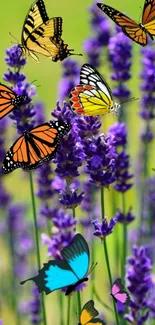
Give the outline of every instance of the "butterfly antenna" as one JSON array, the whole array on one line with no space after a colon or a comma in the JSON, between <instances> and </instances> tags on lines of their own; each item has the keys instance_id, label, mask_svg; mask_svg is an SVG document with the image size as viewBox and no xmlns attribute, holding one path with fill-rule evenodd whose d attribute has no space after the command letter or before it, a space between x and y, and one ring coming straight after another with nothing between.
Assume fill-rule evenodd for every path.
<instances>
[{"instance_id":1,"label":"butterfly antenna","mask_svg":"<svg viewBox=\"0 0 155 325\"><path fill-rule=\"evenodd\" d=\"M88 273L89 276L95 268L97 266L98 262L95 263L93 262Z\"/></svg>"},{"instance_id":2,"label":"butterfly antenna","mask_svg":"<svg viewBox=\"0 0 155 325\"><path fill-rule=\"evenodd\" d=\"M30 84L30 85L34 85L35 82L37 82L37 80L33 80ZM40 83L39 85L35 85L37 88L41 86Z\"/></svg>"},{"instance_id":3,"label":"butterfly antenna","mask_svg":"<svg viewBox=\"0 0 155 325\"><path fill-rule=\"evenodd\" d=\"M83 56L83 54L71 53L70 51L74 51L74 49L69 49L69 51L70 55L72 55Z\"/></svg>"},{"instance_id":4,"label":"butterfly antenna","mask_svg":"<svg viewBox=\"0 0 155 325\"><path fill-rule=\"evenodd\" d=\"M121 102L120 104L122 104L134 101L139 100L139 98L138 98L132 97L134 98L129 98L129 99Z\"/></svg>"},{"instance_id":5,"label":"butterfly antenna","mask_svg":"<svg viewBox=\"0 0 155 325\"><path fill-rule=\"evenodd\" d=\"M12 35L10 31L9 34L13 39L14 37L14 41L15 39L18 44L19 44L19 42L17 38L13 35Z\"/></svg>"}]
</instances>

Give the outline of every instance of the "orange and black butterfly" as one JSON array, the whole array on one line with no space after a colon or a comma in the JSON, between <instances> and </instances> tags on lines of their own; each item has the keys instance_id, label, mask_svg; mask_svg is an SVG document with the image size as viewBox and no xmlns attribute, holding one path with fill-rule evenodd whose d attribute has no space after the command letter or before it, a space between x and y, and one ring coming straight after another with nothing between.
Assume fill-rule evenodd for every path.
<instances>
[{"instance_id":1,"label":"orange and black butterfly","mask_svg":"<svg viewBox=\"0 0 155 325\"><path fill-rule=\"evenodd\" d=\"M93 300L91 300L87 302L84 306L81 312L81 313L78 325L94 325L92 324L101 325L106 325L106 323L102 320L98 318L95 317L98 316L99 313L98 312L94 307L94 303Z\"/></svg>"},{"instance_id":2,"label":"orange and black butterfly","mask_svg":"<svg viewBox=\"0 0 155 325\"><path fill-rule=\"evenodd\" d=\"M13 90L6 86L2 84L0 84L0 119L1 119L8 114L22 105L23 103L27 98L27 96L25 95L17 95Z\"/></svg>"},{"instance_id":3,"label":"orange and black butterfly","mask_svg":"<svg viewBox=\"0 0 155 325\"><path fill-rule=\"evenodd\" d=\"M21 45L19 45L21 49L24 54L29 55L37 62L39 62L38 58L36 53L41 54L51 59L55 62L64 60L66 58L71 55L73 55L72 50L67 48L68 45L63 43L65 42L61 39L62 29L62 22L63 22L61 17L57 17L49 18L46 11L45 5L43 0L37 0L32 4L26 17L24 23L22 31L21 41Z\"/></svg>"},{"instance_id":4,"label":"orange and black butterfly","mask_svg":"<svg viewBox=\"0 0 155 325\"><path fill-rule=\"evenodd\" d=\"M153 41L153 36L155 36L155 0L145 0L142 17L142 23L139 24L127 16L115 9L107 5L105 5L101 3L97 3L97 6L115 22L118 26L122 27L122 32L131 39L137 43L143 46L147 45L147 34Z\"/></svg>"},{"instance_id":5,"label":"orange and black butterfly","mask_svg":"<svg viewBox=\"0 0 155 325\"><path fill-rule=\"evenodd\" d=\"M29 131L25 131L21 137L20 136L6 154L2 167L3 173L9 173L16 169L20 167L24 169L29 170L39 167L43 162L54 158L54 157L59 146L60 138L70 130L71 128L70 124L56 121L45 123L34 128Z\"/></svg>"}]
</instances>

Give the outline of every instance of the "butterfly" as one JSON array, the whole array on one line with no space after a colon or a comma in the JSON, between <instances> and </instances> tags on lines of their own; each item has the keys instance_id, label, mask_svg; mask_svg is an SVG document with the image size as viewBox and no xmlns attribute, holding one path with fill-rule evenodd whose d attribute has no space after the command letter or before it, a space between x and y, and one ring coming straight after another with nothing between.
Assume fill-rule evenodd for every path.
<instances>
[{"instance_id":1,"label":"butterfly","mask_svg":"<svg viewBox=\"0 0 155 325\"><path fill-rule=\"evenodd\" d=\"M40 293L44 291L46 295L56 290L67 287L65 295L68 295L80 284L88 280L89 257L89 248L87 242L81 234L76 234L73 239L70 245L67 246L61 250L61 255L63 259L61 260L51 260L44 264L43 268L38 271L38 275L21 282L21 285L30 280L33 280L37 286Z\"/></svg>"},{"instance_id":2,"label":"butterfly","mask_svg":"<svg viewBox=\"0 0 155 325\"><path fill-rule=\"evenodd\" d=\"M119 108L120 108L120 104L114 103L114 102L111 90L107 83L95 68L89 64L84 64L81 69L80 74L80 84L73 88L70 93L70 102L72 110L77 114L82 115L88 116L103 115L109 113L113 111L117 113Z\"/></svg>"},{"instance_id":3,"label":"butterfly","mask_svg":"<svg viewBox=\"0 0 155 325\"><path fill-rule=\"evenodd\" d=\"M6 154L5 158L3 162L2 169L4 173L9 173L16 169L21 167L25 169L30 170L39 167L43 162L43 161L52 159L55 155L59 146L60 138L70 130L71 126L67 123L56 121L45 123L34 128L29 131L28 130L24 131L23 135L16 140L16 141Z\"/></svg>"},{"instance_id":4,"label":"butterfly","mask_svg":"<svg viewBox=\"0 0 155 325\"><path fill-rule=\"evenodd\" d=\"M115 301L116 302L121 302L123 304L128 304L130 301L130 297L126 290L125 289L122 283L120 278L119 278L113 283L111 295Z\"/></svg>"},{"instance_id":5,"label":"butterfly","mask_svg":"<svg viewBox=\"0 0 155 325\"><path fill-rule=\"evenodd\" d=\"M48 57L54 62L61 61L68 57L68 56L73 55L72 50L67 49L68 44L65 44L61 38L62 30L62 17L56 17L49 19L45 7L43 0L36 0L31 6L24 22L23 28L22 30L21 45L19 45L23 53L29 55L37 62L39 61L35 53L38 53ZM82 55L81 53L76 55Z\"/></svg>"},{"instance_id":6,"label":"butterfly","mask_svg":"<svg viewBox=\"0 0 155 325\"><path fill-rule=\"evenodd\" d=\"M142 17L142 23L138 24L133 20L127 16L115 9L107 5L105 5L101 3L97 3L97 6L115 22L118 26L122 27L122 32L127 36L137 43L143 46L147 45L147 34L153 41L153 37L155 34L155 0L145 0Z\"/></svg>"},{"instance_id":7,"label":"butterfly","mask_svg":"<svg viewBox=\"0 0 155 325\"><path fill-rule=\"evenodd\" d=\"M23 104L23 103L27 98L27 96L25 95L18 95L11 89L3 84L0 83L0 119L1 119L8 114L13 110L18 108L19 106Z\"/></svg>"},{"instance_id":8,"label":"butterfly","mask_svg":"<svg viewBox=\"0 0 155 325\"><path fill-rule=\"evenodd\" d=\"M100 318L94 318L99 314L97 310L94 307L94 302L95 301L91 300L87 302L84 306L81 312L81 313L78 325L90 325L94 324L99 325L105 325L106 323L102 320L98 319Z\"/></svg>"}]
</instances>

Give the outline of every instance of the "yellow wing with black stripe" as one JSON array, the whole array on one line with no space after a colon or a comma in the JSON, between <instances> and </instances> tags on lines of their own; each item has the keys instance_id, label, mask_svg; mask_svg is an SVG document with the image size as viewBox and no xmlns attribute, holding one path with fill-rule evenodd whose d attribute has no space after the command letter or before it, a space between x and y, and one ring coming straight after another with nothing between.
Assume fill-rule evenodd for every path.
<instances>
[{"instance_id":1,"label":"yellow wing with black stripe","mask_svg":"<svg viewBox=\"0 0 155 325\"><path fill-rule=\"evenodd\" d=\"M62 17L55 17L49 20L45 7L43 0L36 0L32 5L27 15L23 26L22 35L22 49L24 49L25 53L29 55L38 61L38 59L35 53L38 53L53 59L59 52L59 41L61 37L62 31Z\"/></svg>"},{"instance_id":2,"label":"yellow wing with black stripe","mask_svg":"<svg viewBox=\"0 0 155 325\"><path fill-rule=\"evenodd\" d=\"M21 48L24 53L31 56L34 60L38 62L38 57L37 59L36 53L42 54L42 55L46 56L51 59L55 62L64 60L67 56L73 55L72 50L67 49L67 44L65 44L61 38L62 32L62 17L56 17L49 19L45 7L43 0L36 0L32 5L27 15L23 26L22 33Z\"/></svg>"},{"instance_id":3,"label":"yellow wing with black stripe","mask_svg":"<svg viewBox=\"0 0 155 325\"><path fill-rule=\"evenodd\" d=\"M93 300L91 300L87 302L84 306L81 312L80 318L80 322L78 323L81 325L94 325L92 324L101 325L106 325L104 324L106 323L98 318L94 318L99 314L97 310L94 308L94 304Z\"/></svg>"}]
</instances>

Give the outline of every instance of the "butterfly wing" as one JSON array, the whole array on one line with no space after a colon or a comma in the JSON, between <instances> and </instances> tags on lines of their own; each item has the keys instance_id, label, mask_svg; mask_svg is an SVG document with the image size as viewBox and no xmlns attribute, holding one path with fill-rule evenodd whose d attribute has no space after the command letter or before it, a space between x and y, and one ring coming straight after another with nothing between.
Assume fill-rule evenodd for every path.
<instances>
[{"instance_id":1,"label":"butterfly wing","mask_svg":"<svg viewBox=\"0 0 155 325\"><path fill-rule=\"evenodd\" d=\"M98 3L97 5L104 13L108 15L108 17L112 19L118 26L122 27L122 31L130 38L137 43L143 46L145 46L147 43L147 36L145 31L141 28L139 24L138 24L133 20L119 11L107 5L101 4L103 3Z\"/></svg>"},{"instance_id":2,"label":"butterfly wing","mask_svg":"<svg viewBox=\"0 0 155 325\"><path fill-rule=\"evenodd\" d=\"M119 301L123 304L125 304L129 302L130 300L129 294L124 290L124 287L120 278L117 278L112 287L112 295L115 300Z\"/></svg>"},{"instance_id":3,"label":"butterfly wing","mask_svg":"<svg viewBox=\"0 0 155 325\"><path fill-rule=\"evenodd\" d=\"M80 324L83 325L87 324L89 322L94 318L97 316L98 316L98 312L94 307L94 302L95 301L91 300L87 302L84 306L81 312L80 319Z\"/></svg>"},{"instance_id":4,"label":"butterfly wing","mask_svg":"<svg viewBox=\"0 0 155 325\"><path fill-rule=\"evenodd\" d=\"M71 90L70 97L71 106L73 110L74 111L78 114L82 114L88 116L102 115L108 113L114 105L111 91L108 85L101 75L98 72L95 68L88 64L84 64L81 69L80 76L80 85L77 86Z\"/></svg>"},{"instance_id":5,"label":"butterfly wing","mask_svg":"<svg viewBox=\"0 0 155 325\"><path fill-rule=\"evenodd\" d=\"M0 84L0 119L1 119L9 113L14 109L15 109L21 105L24 101L25 96L20 96L16 95L16 93L6 86L2 84Z\"/></svg>"},{"instance_id":6,"label":"butterfly wing","mask_svg":"<svg viewBox=\"0 0 155 325\"><path fill-rule=\"evenodd\" d=\"M25 166L28 166L30 162L28 151L28 147L26 142L24 136L19 137L17 140L6 154L5 158L3 162L2 169L4 173L9 173L16 169L17 168L21 167L25 168Z\"/></svg>"},{"instance_id":7,"label":"butterfly wing","mask_svg":"<svg viewBox=\"0 0 155 325\"><path fill-rule=\"evenodd\" d=\"M98 318L97 318L95 319L94 319L87 323L87 325L93 325L91 324L102 325L106 325L106 323L102 320Z\"/></svg>"},{"instance_id":8,"label":"butterfly wing","mask_svg":"<svg viewBox=\"0 0 155 325\"><path fill-rule=\"evenodd\" d=\"M112 289L112 295L116 296L114 295L119 292L123 289L124 289L124 287L120 278L118 278L118 280L117 278L113 284Z\"/></svg>"},{"instance_id":9,"label":"butterfly wing","mask_svg":"<svg viewBox=\"0 0 155 325\"><path fill-rule=\"evenodd\" d=\"M146 28L148 33L152 35L155 35L155 0L145 0L144 8L143 10L142 21L142 25Z\"/></svg>"},{"instance_id":10,"label":"butterfly wing","mask_svg":"<svg viewBox=\"0 0 155 325\"><path fill-rule=\"evenodd\" d=\"M122 290L121 292L115 294L115 299L117 299L117 301L121 302L123 304L128 304L126 303L130 302L130 298L128 293L127 292Z\"/></svg>"},{"instance_id":11,"label":"butterfly wing","mask_svg":"<svg viewBox=\"0 0 155 325\"><path fill-rule=\"evenodd\" d=\"M83 279L86 275L88 271L89 265L89 248L87 243L83 236L80 234L78 234L74 236L72 243L68 246L62 249L61 254L62 256L69 265L73 271L76 276L77 276L78 280Z\"/></svg>"},{"instance_id":12,"label":"butterfly wing","mask_svg":"<svg viewBox=\"0 0 155 325\"><path fill-rule=\"evenodd\" d=\"M25 20L23 27L22 34L22 45L26 52L30 55L37 61L39 61L35 54L35 52L46 56L50 58L55 57L59 51L58 45L57 47L55 43L56 41L57 43L62 33L62 17L56 17L49 19L47 14L43 0L36 0L32 5Z\"/></svg>"},{"instance_id":13,"label":"butterfly wing","mask_svg":"<svg viewBox=\"0 0 155 325\"><path fill-rule=\"evenodd\" d=\"M47 262L49 263L44 263L44 267L40 270L38 271L38 275L21 282L21 284L23 284L28 281L30 280L34 281L37 286L40 293L44 291L47 295L53 291L57 290L72 284L76 282L78 280L76 276L72 271L68 264L64 261L58 260L55 260L51 261Z\"/></svg>"},{"instance_id":14,"label":"butterfly wing","mask_svg":"<svg viewBox=\"0 0 155 325\"><path fill-rule=\"evenodd\" d=\"M18 139L13 145L7 153L4 160L2 168L4 173L9 173L16 169L21 167L28 170L36 168L41 165L44 160L48 160L53 159L55 155L59 146L60 139L64 134L70 130L70 125L66 123L56 121L56 122L45 123L34 128L30 132L26 132L26 134Z\"/></svg>"}]
</instances>

